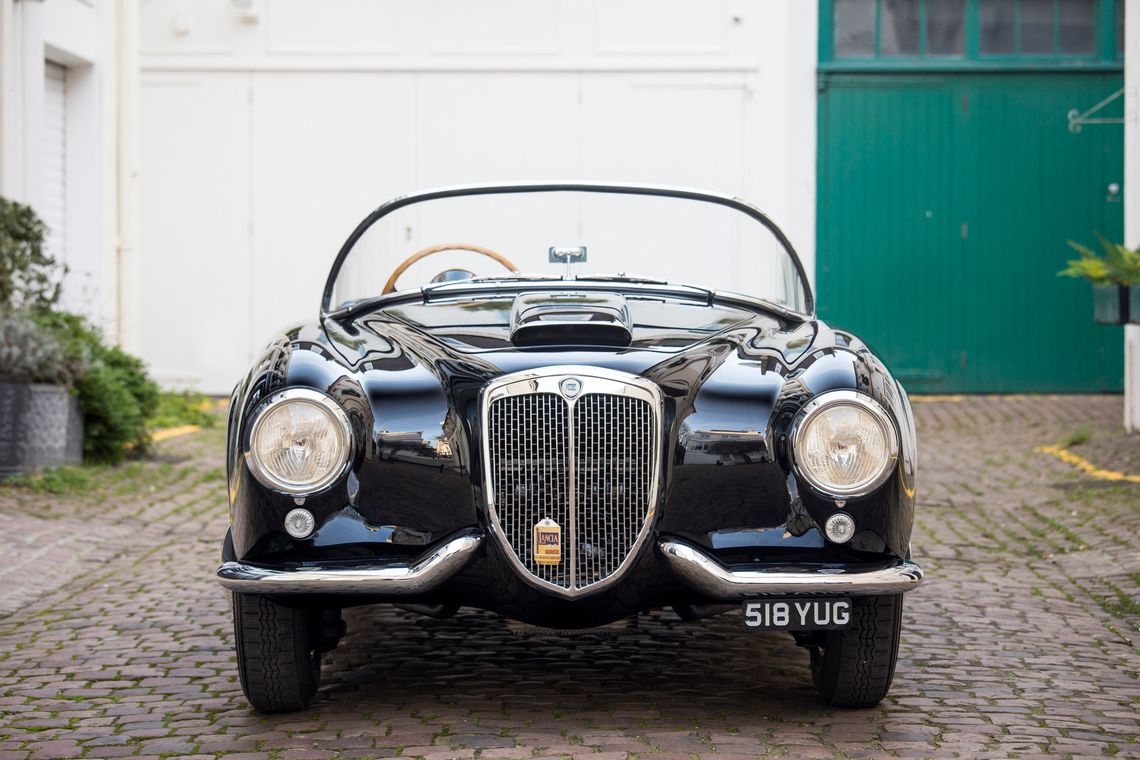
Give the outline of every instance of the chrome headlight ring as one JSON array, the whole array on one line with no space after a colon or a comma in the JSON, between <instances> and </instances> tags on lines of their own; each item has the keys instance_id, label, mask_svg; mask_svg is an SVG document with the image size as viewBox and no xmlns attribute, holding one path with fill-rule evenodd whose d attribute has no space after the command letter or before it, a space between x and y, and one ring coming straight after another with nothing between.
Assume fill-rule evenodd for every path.
<instances>
[{"instance_id":1,"label":"chrome headlight ring","mask_svg":"<svg viewBox=\"0 0 1140 760\"><path fill-rule=\"evenodd\" d=\"M305 496L322 490L342 477L352 460L353 438L351 423L343 408L327 395L309 388L289 388L274 393L257 407L243 443L243 453L251 473L263 486L279 492L295 496ZM319 476L307 481L293 481L283 477L264 462L255 452L256 442L264 424L283 404L309 404L323 413L334 438L338 453Z\"/></svg>"},{"instance_id":2,"label":"chrome headlight ring","mask_svg":"<svg viewBox=\"0 0 1140 760\"><path fill-rule=\"evenodd\" d=\"M796 473L819 492L838 499L856 498L870 494L886 481L897 464L899 449L899 432L893 417L884 407L871 397L853 390L835 390L821 393L804 405L793 422L790 434L793 467ZM866 413L876 422L883 437L885 455L874 476L848 486L824 482L804 462L804 437L812 422L821 415L840 406L853 407Z\"/></svg>"}]
</instances>

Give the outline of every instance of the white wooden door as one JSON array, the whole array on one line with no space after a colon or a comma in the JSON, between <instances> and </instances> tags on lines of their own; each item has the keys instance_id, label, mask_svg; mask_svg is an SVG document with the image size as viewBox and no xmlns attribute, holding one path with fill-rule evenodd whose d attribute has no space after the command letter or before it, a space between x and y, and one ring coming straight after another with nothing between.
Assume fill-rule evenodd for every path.
<instances>
[{"instance_id":1,"label":"white wooden door","mask_svg":"<svg viewBox=\"0 0 1140 760\"><path fill-rule=\"evenodd\" d=\"M139 327L141 353L158 381L167 387L198 388L214 393L228 393L238 379L258 342L269 338L264 332L255 336L253 321L258 306L252 297L253 268L251 203L249 78L246 74L224 73L201 76L165 75L147 78L141 110L141 160L143 168L141 202L140 313L144 316Z\"/></svg>"}]
</instances>

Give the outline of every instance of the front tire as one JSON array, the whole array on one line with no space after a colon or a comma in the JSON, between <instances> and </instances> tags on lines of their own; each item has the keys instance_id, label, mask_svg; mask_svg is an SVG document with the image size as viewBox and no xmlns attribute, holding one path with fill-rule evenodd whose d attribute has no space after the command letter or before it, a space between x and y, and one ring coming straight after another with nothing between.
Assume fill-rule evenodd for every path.
<instances>
[{"instance_id":1,"label":"front tire","mask_svg":"<svg viewBox=\"0 0 1140 760\"><path fill-rule=\"evenodd\" d=\"M285 606L265 596L234 592L233 599L236 650L241 686L246 697L255 710L262 713L276 713L302 710L310 704L318 688L320 675L320 655L314 635L314 614L308 611Z\"/></svg>"},{"instance_id":2,"label":"front tire","mask_svg":"<svg viewBox=\"0 0 1140 760\"><path fill-rule=\"evenodd\" d=\"M846 629L824 632L821 645L811 648L811 664L813 681L822 700L830 705L840 707L873 707L887 695L893 679L902 624L902 594L853 598L850 624Z\"/></svg>"}]
</instances>

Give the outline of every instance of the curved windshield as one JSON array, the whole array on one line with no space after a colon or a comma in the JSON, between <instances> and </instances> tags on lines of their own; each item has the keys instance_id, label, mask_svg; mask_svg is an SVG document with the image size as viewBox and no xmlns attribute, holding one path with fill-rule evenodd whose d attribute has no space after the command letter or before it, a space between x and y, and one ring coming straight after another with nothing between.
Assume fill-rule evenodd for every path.
<instances>
[{"instance_id":1,"label":"curved windshield","mask_svg":"<svg viewBox=\"0 0 1140 760\"><path fill-rule=\"evenodd\" d=\"M567 274L566 258L586 258L571 265L571 276L584 280L597 273L640 277L749 295L801 313L811 313L813 305L802 266L785 237L767 217L743 201L698 191L640 186L546 185L453 188L400 198L383 205L361 223L340 252L327 282L323 307L326 312L392 291L414 290L436 282L452 282L469 277L507 276L512 271L558 278Z\"/></svg>"}]
</instances>

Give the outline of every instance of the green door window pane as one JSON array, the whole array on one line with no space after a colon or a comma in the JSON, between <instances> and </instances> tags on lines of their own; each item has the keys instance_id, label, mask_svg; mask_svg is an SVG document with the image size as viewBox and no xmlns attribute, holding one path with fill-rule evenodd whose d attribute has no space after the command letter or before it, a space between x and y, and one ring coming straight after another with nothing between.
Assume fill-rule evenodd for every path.
<instances>
[{"instance_id":1,"label":"green door window pane","mask_svg":"<svg viewBox=\"0 0 1140 760\"><path fill-rule=\"evenodd\" d=\"M1025 54L1045 55L1053 53L1054 49L1053 40L1054 34L1054 0L1020 0L1021 40L1020 53Z\"/></svg>"},{"instance_id":2,"label":"green door window pane","mask_svg":"<svg viewBox=\"0 0 1140 760\"><path fill-rule=\"evenodd\" d=\"M979 17L979 49L982 55L1010 55L1016 53L1016 11L1015 0L981 0Z\"/></svg>"},{"instance_id":3,"label":"green door window pane","mask_svg":"<svg viewBox=\"0 0 1140 760\"><path fill-rule=\"evenodd\" d=\"M880 53L885 56L916 56L919 52L919 0L882 0L880 27Z\"/></svg>"},{"instance_id":4,"label":"green door window pane","mask_svg":"<svg viewBox=\"0 0 1140 760\"><path fill-rule=\"evenodd\" d=\"M1116 0L1115 5L1115 56L1117 60L1122 60L1124 56L1124 13L1126 0Z\"/></svg>"},{"instance_id":5,"label":"green door window pane","mask_svg":"<svg viewBox=\"0 0 1140 760\"><path fill-rule=\"evenodd\" d=\"M833 16L833 37L834 55L839 58L872 57L874 53L875 0L835 0Z\"/></svg>"},{"instance_id":6,"label":"green door window pane","mask_svg":"<svg viewBox=\"0 0 1140 760\"><path fill-rule=\"evenodd\" d=\"M948 56L963 55L964 48L965 0L937 0L927 3L926 53L930 55Z\"/></svg>"},{"instance_id":7,"label":"green door window pane","mask_svg":"<svg viewBox=\"0 0 1140 760\"><path fill-rule=\"evenodd\" d=\"M885 70L923 64L929 70L1028 66L1036 70L1067 68L1072 65L1108 70L1119 66L1124 56L1124 0L820 0L820 63L829 69L856 70L871 66Z\"/></svg>"},{"instance_id":8,"label":"green door window pane","mask_svg":"<svg viewBox=\"0 0 1140 760\"><path fill-rule=\"evenodd\" d=\"M1095 49L1095 15L1096 9L1094 0L1060 0L1058 20L1058 45L1060 54L1091 55Z\"/></svg>"}]
</instances>

